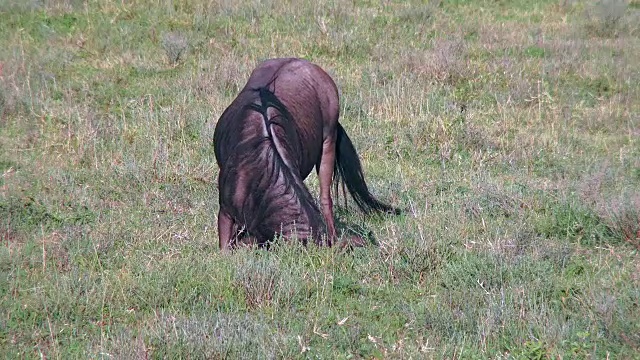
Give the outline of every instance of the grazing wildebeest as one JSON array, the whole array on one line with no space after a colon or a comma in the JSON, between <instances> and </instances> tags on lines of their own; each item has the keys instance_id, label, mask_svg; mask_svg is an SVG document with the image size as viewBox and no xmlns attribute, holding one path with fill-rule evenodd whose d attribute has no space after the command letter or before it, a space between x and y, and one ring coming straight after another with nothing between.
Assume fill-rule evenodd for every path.
<instances>
[{"instance_id":1,"label":"grazing wildebeest","mask_svg":"<svg viewBox=\"0 0 640 360\"><path fill-rule=\"evenodd\" d=\"M316 244L332 245L336 239L331 192L332 181L342 179L357 205L366 213L374 211L399 214L399 210L375 199L369 191L364 179L362 168L353 144L338 121L339 113L339 100L337 88L330 76L318 66L302 59L286 58L266 60L251 73L247 83L236 98L223 113L217 123L214 134L215 155L220 171L218 180L220 209L218 216L219 243L222 250L229 249L244 233L253 242L264 245L278 234L287 237L295 236L306 244L307 238L312 238ZM303 181L315 166L319 177L321 213Z\"/></svg>"}]
</instances>

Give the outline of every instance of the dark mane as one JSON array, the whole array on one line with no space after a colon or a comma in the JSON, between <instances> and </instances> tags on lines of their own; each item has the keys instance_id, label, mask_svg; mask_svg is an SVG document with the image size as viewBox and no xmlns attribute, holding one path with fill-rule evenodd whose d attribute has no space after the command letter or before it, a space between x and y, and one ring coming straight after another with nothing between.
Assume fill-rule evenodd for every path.
<instances>
[{"instance_id":1,"label":"dark mane","mask_svg":"<svg viewBox=\"0 0 640 360\"><path fill-rule=\"evenodd\" d=\"M319 243L325 230L320 211L311 195L298 174L296 154L300 146L299 138L293 125L294 120L285 105L268 88L257 88L259 103L253 102L245 105L238 114L246 114L246 111L254 111L262 115L269 137L257 136L241 140L230 159L230 166L223 181L236 181L230 177L237 176L239 168L253 169L252 190L246 199L239 218L245 221L244 225L249 236L255 237L259 244L272 240L278 232L298 234L301 241L305 242L310 235ZM280 152L276 145L275 140L281 145Z\"/></svg>"}]
</instances>

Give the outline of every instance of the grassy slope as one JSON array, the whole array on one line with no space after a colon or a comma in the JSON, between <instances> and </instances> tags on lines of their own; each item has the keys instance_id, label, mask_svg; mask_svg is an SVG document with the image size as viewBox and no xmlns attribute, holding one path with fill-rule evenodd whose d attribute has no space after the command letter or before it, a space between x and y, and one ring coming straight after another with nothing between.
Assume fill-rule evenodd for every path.
<instances>
[{"instance_id":1,"label":"grassy slope","mask_svg":"<svg viewBox=\"0 0 640 360\"><path fill-rule=\"evenodd\" d=\"M639 3L633 0L620 18L613 1L608 8L579 3L519 1L447 1L425 4L421 1L284 2L180 1L61 1L27 2L4 0L0 4L0 273L0 352L8 357L192 357L447 358L554 357L634 358L640 348L640 264L637 251L640 241L640 76ZM353 209L337 209L342 226L373 233L379 244L345 254L287 243L269 252L241 250L227 257L217 253L215 164L211 143L213 124L260 59L283 56L305 57L327 68L342 91L342 122L359 149L370 185L381 198L412 210L405 217L364 219ZM185 42L188 47L175 64L170 63ZM315 178L307 182L316 194Z\"/></svg>"}]
</instances>

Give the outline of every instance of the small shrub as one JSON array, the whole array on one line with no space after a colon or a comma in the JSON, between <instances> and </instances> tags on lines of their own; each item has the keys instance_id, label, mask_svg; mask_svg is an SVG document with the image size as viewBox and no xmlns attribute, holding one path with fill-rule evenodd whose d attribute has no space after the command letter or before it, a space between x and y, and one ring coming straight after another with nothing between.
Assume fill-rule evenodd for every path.
<instances>
[{"instance_id":1,"label":"small shrub","mask_svg":"<svg viewBox=\"0 0 640 360\"><path fill-rule=\"evenodd\" d=\"M587 21L585 26L588 34L590 34L601 37L616 37L619 33L624 32L624 28L625 24L622 20L629 5L628 1L624 0L602 0L597 3L586 12Z\"/></svg>"},{"instance_id":2,"label":"small shrub","mask_svg":"<svg viewBox=\"0 0 640 360\"><path fill-rule=\"evenodd\" d=\"M610 230L614 235L616 237L621 239L635 247L636 249L640 249L640 200L635 203L633 201L629 201L615 206L611 206L607 211L608 215L605 221Z\"/></svg>"},{"instance_id":3,"label":"small shrub","mask_svg":"<svg viewBox=\"0 0 640 360\"><path fill-rule=\"evenodd\" d=\"M173 65L177 64L180 59L184 54L188 47L188 42L186 38L183 34L179 33L165 33L162 37L162 46L165 51L168 58L170 64Z\"/></svg>"}]
</instances>

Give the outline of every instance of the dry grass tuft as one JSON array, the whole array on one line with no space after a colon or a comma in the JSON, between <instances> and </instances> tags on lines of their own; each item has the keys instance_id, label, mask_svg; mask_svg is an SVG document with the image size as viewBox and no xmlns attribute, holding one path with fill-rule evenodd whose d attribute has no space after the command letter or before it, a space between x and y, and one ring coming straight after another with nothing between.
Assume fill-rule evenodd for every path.
<instances>
[{"instance_id":1,"label":"dry grass tuft","mask_svg":"<svg viewBox=\"0 0 640 360\"><path fill-rule=\"evenodd\" d=\"M622 31L638 31L637 23L635 29L631 28L629 23L623 20L629 7L629 0L600 0L588 8L585 12L585 31L590 35L594 35L600 37L617 37Z\"/></svg>"},{"instance_id":2,"label":"dry grass tuft","mask_svg":"<svg viewBox=\"0 0 640 360\"><path fill-rule=\"evenodd\" d=\"M185 35L179 32L170 32L162 35L161 45L164 50L169 61L170 65L176 65L181 59L185 54L188 48L188 41Z\"/></svg>"},{"instance_id":3,"label":"dry grass tuft","mask_svg":"<svg viewBox=\"0 0 640 360\"><path fill-rule=\"evenodd\" d=\"M270 259L262 258L253 259L243 259L236 270L235 281L239 289L243 290L247 306L252 309L259 309L271 306L283 306L291 301L299 290L299 284L294 282L295 279L291 278L292 274L284 268L277 259Z\"/></svg>"},{"instance_id":4,"label":"dry grass tuft","mask_svg":"<svg viewBox=\"0 0 640 360\"><path fill-rule=\"evenodd\" d=\"M431 82L448 85L455 85L471 76L472 70L466 61L466 48L465 43L458 39L439 39L432 40L432 46L431 50L414 52L403 58L404 70L412 73Z\"/></svg>"},{"instance_id":5,"label":"dry grass tuft","mask_svg":"<svg viewBox=\"0 0 640 360\"><path fill-rule=\"evenodd\" d=\"M640 250L640 193L623 200L609 203L604 210L604 221L615 236L639 250Z\"/></svg>"}]
</instances>

